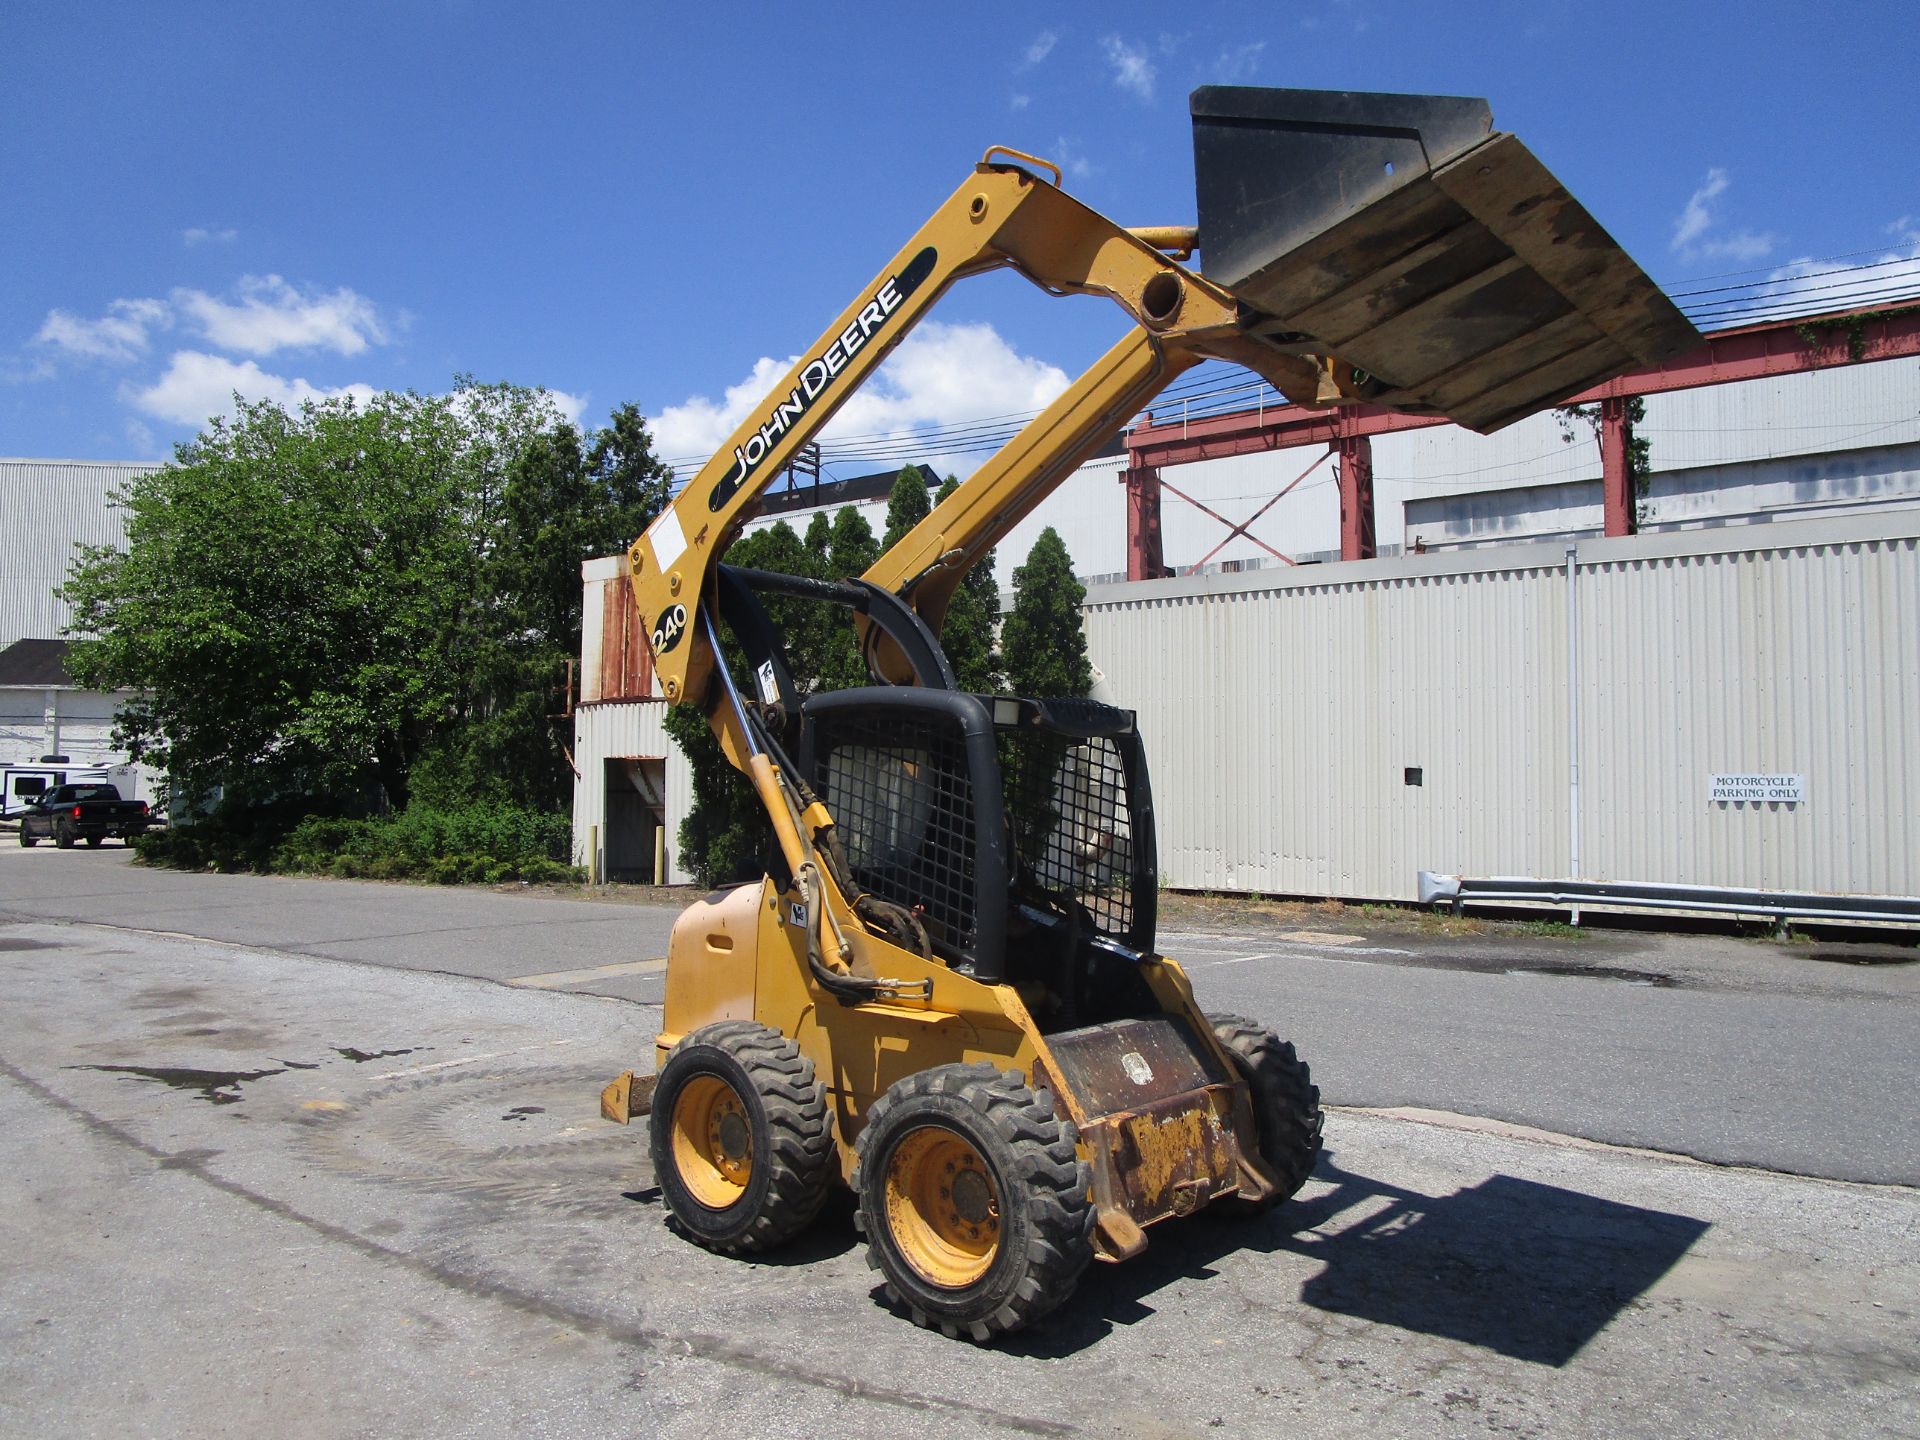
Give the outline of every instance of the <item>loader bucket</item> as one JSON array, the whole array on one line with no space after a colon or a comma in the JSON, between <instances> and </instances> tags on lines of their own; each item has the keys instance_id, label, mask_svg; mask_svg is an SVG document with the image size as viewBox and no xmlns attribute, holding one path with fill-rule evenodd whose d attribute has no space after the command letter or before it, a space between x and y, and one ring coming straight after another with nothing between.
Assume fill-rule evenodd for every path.
<instances>
[{"instance_id":1,"label":"loader bucket","mask_svg":"<svg viewBox=\"0 0 1920 1440\"><path fill-rule=\"evenodd\" d=\"M1364 372L1363 398L1394 410L1443 417L1485 433L1636 367L1658 363L1702 343L1690 322L1515 136L1494 131L1485 100L1459 97L1207 87L1192 94L1201 272L1249 306L1248 331L1282 351L1328 353Z\"/></svg>"}]
</instances>

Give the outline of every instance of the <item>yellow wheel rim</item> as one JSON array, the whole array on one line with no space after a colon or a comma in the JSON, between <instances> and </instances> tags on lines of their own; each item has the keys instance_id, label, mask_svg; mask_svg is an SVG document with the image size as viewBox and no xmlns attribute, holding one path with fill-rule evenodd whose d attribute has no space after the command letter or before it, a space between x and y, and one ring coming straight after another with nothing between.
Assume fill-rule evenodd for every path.
<instances>
[{"instance_id":1,"label":"yellow wheel rim","mask_svg":"<svg viewBox=\"0 0 1920 1440\"><path fill-rule=\"evenodd\" d=\"M739 1200L751 1180L753 1166L751 1122L741 1098L726 1081L715 1075L698 1075L686 1082L673 1103L672 1152L678 1175L697 1202L708 1209L724 1210Z\"/></svg>"},{"instance_id":2,"label":"yellow wheel rim","mask_svg":"<svg viewBox=\"0 0 1920 1440\"><path fill-rule=\"evenodd\" d=\"M952 1130L930 1124L907 1133L892 1150L886 1175L885 1200L889 1230L900 1254L926 1282L945 1288L960 1288L979 1280L991 1267L999 1249L1001 1218L1000 1198L983 1158L971 1143Z\"/></svg>"}]
</instances>

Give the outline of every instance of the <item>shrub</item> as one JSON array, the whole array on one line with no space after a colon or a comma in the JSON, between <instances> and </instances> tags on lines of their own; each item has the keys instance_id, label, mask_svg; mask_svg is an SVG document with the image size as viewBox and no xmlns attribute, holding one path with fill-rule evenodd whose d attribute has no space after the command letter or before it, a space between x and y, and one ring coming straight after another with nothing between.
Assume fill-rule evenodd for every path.
<instances>
[{"instance_id":1,"label":"shrub","mask_svg":"<svg viewBox=\"0 0 1920 1440\"><path fill-rule=\"evenodd\" d=\"M417 879L439 884L502 883L518 879L548 883L578 883L582 873L568 862L572 834L568 817L501 804L475 804L457 807L415 806L389 817L357 818L298 813L302 807L210 815L186 826L141 837L136 847L143 862L188 869L246 870L388 880Z\"/></svg>"}]
</instances>

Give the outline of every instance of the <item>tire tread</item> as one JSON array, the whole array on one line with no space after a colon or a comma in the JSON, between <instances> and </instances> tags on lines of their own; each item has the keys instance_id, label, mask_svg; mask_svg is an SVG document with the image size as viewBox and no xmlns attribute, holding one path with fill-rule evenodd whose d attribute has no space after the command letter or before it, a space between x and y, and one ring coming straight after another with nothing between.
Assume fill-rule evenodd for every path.
<instances>
[{"instance_id":1,"label":"tire tread","mask_svg":"<svg viewBox=\"0 0 1920 1440\"><path fill-rule=\"evenodd\" d=\"M704 1233L676 1214L686 1232L701 1245L725 1255L769 1250L795 1237L817 1217L830 1190L834 1147L831 1117L813 1066L792 1039L754 1021L718 1021L686 1035L675 1049L704 1044L723 1051L744 1069L764 1113L769 1144L764 1159L769 1179L762 1203L748 1226L740 1233L723 1237ZM670 1115L654 1127L652 1149L657 1178L672 1164L670 1146L661 1143Z\"/></svg>"},{"instance_id":2,"label":"tire tread","mask_svg":"<svg viewBox=\"0 0 1920 1440\"><path fill-rule=\"evenodd\" d=\"M1295 1047L1258 1023L1243 1016L1222 1013L1207 1016L1216 1038L1232 1057L1249 1086L1259 1132L1261 1157L1281 1181L1281 1193L1251 1207L1254 1211L1272 1208L1294 1195L1308 1180L1321 1150L1324 1120L1318 1087L1312 1083L1309 1065L1298 1057Z\"/></svg>"},{"instance_id":3,"label":"tire tread","mask_svg":"<svg viewBox=\"0 0 1920 1440\"><path fill-rule=\"evenodd\" d=\"M1055 1113L1051 1091L1030 1089L1021 1073L981 1063L940 1066L903 1079L873 1104L857 1145L853 1187L860 1200L855 1224L868 1241L867 1264L883 1274L887 1296L919 1326L982 1342L1024 1327L1045 1316L1069 1297L1091 1258L1096 1214L1091 1198L1091 1169L1077 1154L1077 1133L1071 1122ZM945 1096L966 1106L1010 1147L1028 1219L1026 1250L1010 1294L985 1315L931 1313L890 1275L875 1238L875 1226L884 1223L871 1213L863 1178L878 1138L886 1135L891 1117L929 1096Z\"/></svg>"}]
</instances>

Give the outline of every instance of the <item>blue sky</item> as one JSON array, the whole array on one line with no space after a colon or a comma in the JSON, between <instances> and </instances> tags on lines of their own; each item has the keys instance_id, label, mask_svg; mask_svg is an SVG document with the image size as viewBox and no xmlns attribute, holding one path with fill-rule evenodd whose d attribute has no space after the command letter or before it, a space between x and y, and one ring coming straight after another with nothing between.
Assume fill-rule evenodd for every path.
<instances>
[{"instance_id":1,"label":"blue sky","mask_svg":"<svg viewBox=\"0 0 1920 1440\"><path fill-rule=\"evenodd\" d=\"M1863 264L1920 252L1920 125L1913 103L1920 5L1455 3L976 5L447 4L10 4L0 12L0 455L160 458L239 390L288 400L346 388L445 391L457 372L545 387L589 425L626 400L657 419L662 453L677 460L712 449L776 367L805 347L994 142L1059 160L1071 190L1126 225L1192 221L1188 90L1212 82L1480 95L1670 290L1733 272L1762 279L1809 259L1846 255ZM840 436L901 432L1034 409L1116 337L1120 314L1092 300L1054 301L1001 275L958 290L837 423ZM843 440L839 473L864 469Z\"/></svg>"}]
</instances>

